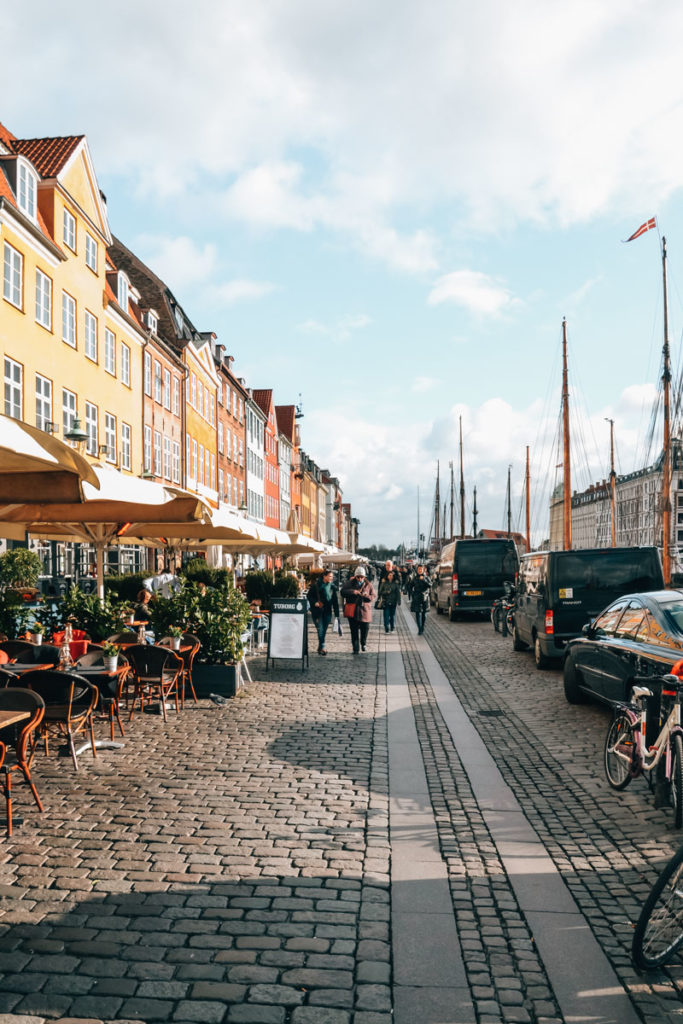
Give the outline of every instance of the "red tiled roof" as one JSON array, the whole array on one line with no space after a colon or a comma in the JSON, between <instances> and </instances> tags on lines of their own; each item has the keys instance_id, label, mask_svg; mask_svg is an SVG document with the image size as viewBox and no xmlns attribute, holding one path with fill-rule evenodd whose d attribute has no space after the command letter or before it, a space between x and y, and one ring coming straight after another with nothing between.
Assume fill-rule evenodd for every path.
<instances>
[{"instance_id":1,"label":"red tiled roof","mask_svg":"<svg viewBox=\"0 0 683 1024\"><path fill-rule=\"evenodd\" d=\"M0 122L0 141L9 148L12 148L13 141L16 141L16 137Z\"/></svg>"},{"instance_id":2,"label":"red tiled roof","mask_svg":"<svg viewBox=\"0 0 683 1024\"><path fill-rule=\"evenodd\" d=\"M13 139L11 146L14 152L22 155L29 159L41 176L45 178L51 178L56 176L85 136L84 135L52 138L32 139Z\"/></svg>"},{"instance_id":3,"label":"red tiled roof","mask_svg":"<svg viewBox=\"0 0 683 1024\"><path fill-rule=\"evenodd\" d=\"M255 401L267 417L269 416L272 403L272 389L254 389L252 394Z\"/></svg>"},{"instance_id":4,"label":"red tiled roof","mask_svg":"<svg viewBox=\"0 0 683 1024\"><path fill-rule=\"evenodd\" d=\"M0 165L0 198L6 198L13 208L18 209L17 201L11 186ZM60 253L64 251L61 248L52 237L42 216L39 209L36 212L36 218L39 229L52 244L58 249ZM5 164L9 161L15 160L15 156L0 156L0 164Z\"/></svg>"}]
</instances>

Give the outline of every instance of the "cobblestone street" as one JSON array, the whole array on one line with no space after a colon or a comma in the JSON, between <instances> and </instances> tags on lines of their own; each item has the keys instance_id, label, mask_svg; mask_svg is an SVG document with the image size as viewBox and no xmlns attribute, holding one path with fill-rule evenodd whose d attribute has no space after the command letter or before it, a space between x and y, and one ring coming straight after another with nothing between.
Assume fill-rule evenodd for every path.
<instances>
[{"instance_id":1,"label":"cobblestone street","mask_svg":"<svg viewBox=\"0 0 683 1024\"><path fill-rule=\"evenodd\" d=\"M203 700L165 723L157 714L134 715L122 750L81 755L78 774L68 758L37 756L34 774L46 811L40 816L18 783L14 804L25 820L2 846L0 1024L38 1024L44 1020L214 1022L224 1024L475 1024L584 1022L666 1024L683 1020L681 961L649 977L636 974L629 954L633 923L658 870L679 844L670 809L655 810L647 787L639 781L619 795L608 788L602 769L602 745L610 712L597 706L569 706L564 699L561 673L540 671L484 622L452 623L430 612L425 637L418 637L408 616L399 615L397 632L388 635L373 625L366 654L352 657L348 633L328 643L328 658L312 657L307 673L283 662L267 673L264 658L250 659L253 682L224 708Z\"/></svg>"}]
</instances>

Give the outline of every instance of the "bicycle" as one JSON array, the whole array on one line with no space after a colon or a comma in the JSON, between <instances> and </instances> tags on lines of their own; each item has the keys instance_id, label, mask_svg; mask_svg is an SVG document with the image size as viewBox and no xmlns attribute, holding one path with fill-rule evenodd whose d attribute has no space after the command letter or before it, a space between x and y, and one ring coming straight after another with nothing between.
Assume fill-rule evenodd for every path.
<instances>
[{"instance_id":1,"label":"bicycle","mask_svg":"<svg viewBox=\"0 0 683 1024\"><path fill-rule=\"evenodd\" d=\"M643 907L635 927L632 943L632 956L635 964L639 969L650 970L659 967L673 958L683 943L683 846L681 846L667 864L654 885Z\"/></svg>"},{"instance_id":2,"label":"bicycle","mask_svg":"<svg viewBox=\"0 0 683 1024\"><path fill-rule=\"evenodd\" d=\"M675 828L683 826L683 729L681 725L681 697L683 682L676 673L651 677L633 677L632 703L618 703L615 710L615 717L608 730L604 751L604 764L608 783L616 790L624 790L633 779L645 773L651 778L650 773L657 768L659 772L659 788L656 792L656 806L660 805L662 790L667 789L674 811ZM655 696L650 688L641 683L660 684L661 689L659 718L661 729L653 744L647 745L647 700ZM683 661L673 667L683 669Z\"/></svg>"},{"instance_id":3,"label":"bicycle","mask_svg":"<svg viewBox=\"0 0 683 1024\"><path fill-rule=\"evenodd\" d=\"M494 601L490 612L491 621L496 631L501 633L504 638L512 632L513 626L514 592L510 584L505 582L505 593L499 598Z\"/></svg>"}]
</instances>

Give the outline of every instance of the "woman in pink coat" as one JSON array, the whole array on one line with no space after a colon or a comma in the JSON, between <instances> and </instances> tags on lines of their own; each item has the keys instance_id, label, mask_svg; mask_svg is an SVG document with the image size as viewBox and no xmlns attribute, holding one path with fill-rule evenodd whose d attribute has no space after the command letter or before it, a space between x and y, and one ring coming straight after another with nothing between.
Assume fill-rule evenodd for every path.
<instances>
[{"instance_id":1,"label":"woman in pink coat","mask_svg":"<svg viewBox=\"0 0 683 1024\"><path fill-rule=\"evenodd\" d=\"M358 566L355 570L353 576L342 586L341 593L344 600L344 613L347 618L351 634L353 653L358 654L360 650L365 651L368 633L373 614L373 606L375 599L375 592L373 587L366 577L366 569L362 566Z\"/></svg>"}]
</instances>

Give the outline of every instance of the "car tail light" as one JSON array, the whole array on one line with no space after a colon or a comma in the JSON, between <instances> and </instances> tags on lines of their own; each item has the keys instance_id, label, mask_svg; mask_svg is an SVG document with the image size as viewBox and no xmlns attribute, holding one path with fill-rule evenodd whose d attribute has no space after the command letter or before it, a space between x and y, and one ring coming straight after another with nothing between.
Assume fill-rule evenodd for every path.
<instances>
[{"instance_id":1,"label":"car tail light","mask_svg":"<svg viewBox=\"0 0 683 1024\"><path fill-rule=\"evenodd\" d=\"M458 578L457 574L452 574L452 594L457 595L459 591Z\"/></svg>"},{"instance_id":2,"label":"car tail light","mask_svg":"<svg viewBox=\"0 0 683 1024\"><path fill-rule=\"evenodd\" d=\"M545 634L554 634L554 612L551 610L547 610L545 613Z\"/></svg>"}]
</instances>

